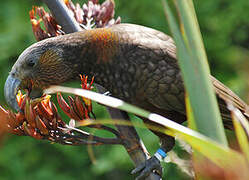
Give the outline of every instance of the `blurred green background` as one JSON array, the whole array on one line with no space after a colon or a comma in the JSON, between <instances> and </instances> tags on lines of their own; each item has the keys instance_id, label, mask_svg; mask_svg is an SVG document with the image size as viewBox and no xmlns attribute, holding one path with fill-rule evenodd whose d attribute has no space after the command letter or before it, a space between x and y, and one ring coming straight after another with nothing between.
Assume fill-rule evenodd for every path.
<instances>
[{"instance_id":1,"label":"blurred green background","mask_svg":"<svg viewBox=\"0 0 249 180\"><path fill-rule=\"evenodd\" d=\"M105 146L93 147L96 162L92 163L88 154L87 147L83 146L79 147L64 146L56 144L51 144L46 141L40 141L27 137L9 136L0 144L0 180L47 179L73 180L84 179L134 179L134 176L130 175L133 166L125 150L120 146ZM248 103L249 101L249 37L249 3L245 0L195 0L195 6L203 37L207 53L212 74L237 93L243 99ZM29 20L29 12L33 5L43 5L39 0L10 0L8 1L1 1L0 8L0 69L1 73L0 80L0 105L6 105L3 94L3 89L5 80L12 66L21 52L35 41ZM160 30L166 33L170 34L166 20L163 11L161 1L157 0L135 0L131 1L121 0L116 0L116 16L121 16L122 22L126 22L144 25ZM149 131L145 129L139 129L139 133L144 141L149 151L153 154L158 146L157 138ZM179 171L174 164L163 164L164 168L164 175L168 180L179 179L188 179L185 175ZM108 114L99 106L93 110L98 118L106 118ZM81 0L81 4L87 0Z\"/></svg>"}]
</instances>

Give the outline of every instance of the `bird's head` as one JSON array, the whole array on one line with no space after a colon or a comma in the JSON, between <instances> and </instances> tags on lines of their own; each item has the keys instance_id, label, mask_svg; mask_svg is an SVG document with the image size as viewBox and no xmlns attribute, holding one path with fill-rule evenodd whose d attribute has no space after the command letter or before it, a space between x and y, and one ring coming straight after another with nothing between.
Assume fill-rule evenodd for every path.
<instances>
[{"instance_id":1,"label":"bird's head","mask_svg":"<svg viewBox=\"0 0 249 180\"><path fill-rule=\"evenodd\" d=\"M28 90L30 97L36 97L42 95L42 90L52 85L60 84L68 81L72 79L76 74L77 77L78 73L75 63L69 61L76 56L78 56L69 50L74 48L67 44L67 39L54 38L50 38L36 43L27 48L19 57L15 64L14 64L10 73L5 83L4 92L7 103L14 109L19 110L16 100L16 94L19 89L23 89Z\"/></svg>"}]
</instances>

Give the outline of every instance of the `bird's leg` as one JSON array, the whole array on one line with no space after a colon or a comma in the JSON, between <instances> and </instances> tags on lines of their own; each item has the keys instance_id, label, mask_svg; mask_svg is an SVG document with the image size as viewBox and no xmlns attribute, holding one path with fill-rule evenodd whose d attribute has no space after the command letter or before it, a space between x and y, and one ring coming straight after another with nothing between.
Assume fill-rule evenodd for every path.
<instances>
[{"instance_id":1,"label":"bird's leg","mask_svg":"<svg viewBox=\"0 0 249 180\"><path fill-rule=\"evenodd\" d=\"M162 176L162 168L160 162L164 160L164 159L167 155L166 153L168 152L174 147L175 141L174 137L168 136L167 135L156 132L153 133L157 134L160 138L161 145L160 147L154 155L143 163L136 167L132 172L132 174L139 173L140 173L136 180L140 180L144 179L153 171L157 173L161 176Z\"/></svg>"},{"instance_id":2,"label":"bird's leg","mask_svg":"<svg viewBox=\"0 0 249 180\"><path fill-rule=\"evenodd\" d=\"M158 136L160 137L160 141L161 149L166 153L170 151L174 147L175 143L175 139L174 137L163 134L163 136Z\"/></svg>"}]
</instances>

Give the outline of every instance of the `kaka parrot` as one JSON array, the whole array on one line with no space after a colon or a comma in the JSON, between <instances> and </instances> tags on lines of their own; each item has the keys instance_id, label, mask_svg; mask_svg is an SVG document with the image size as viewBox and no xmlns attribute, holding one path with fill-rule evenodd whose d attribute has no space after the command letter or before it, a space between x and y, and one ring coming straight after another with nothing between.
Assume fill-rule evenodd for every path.
<instances>
[{"instance_id":1,"label":"kaka parrot","mask_svg":"<svg viewBox=\"0 0 249 180\"><path fill-rule=\"evenodd\" d=\"M95 82L99 84L111 92L112 96L119 98L127 102L168 118L178 123L183 123L186 119L185 104L185 90L177 60L176 53L176 47L171 37L159 31L138 25L128 24L119 24L106 28L92 29L56 37L46 39L36 43L27 48L19 57L12 69L5 83L5 96L7 101L13 108L18 109L15 97L18 89L29 89L31 97L39 95L42 90L52 85L56 85L79 79L79 74L84 74L95 77ZM248 105L229 89L216 79L210 76L216 94L230 101L248 117L249 111ZM221 114L224 124L226 128L232 129L232 122L229 111L224 100L217 96ZM172 149L174 145L174 138L155 132L160 137L161 143L161 148L166 152ZM140 178L146 176L145 170ZM147 168L151 170L154 168Z\"/></svg>"}]
</instances>

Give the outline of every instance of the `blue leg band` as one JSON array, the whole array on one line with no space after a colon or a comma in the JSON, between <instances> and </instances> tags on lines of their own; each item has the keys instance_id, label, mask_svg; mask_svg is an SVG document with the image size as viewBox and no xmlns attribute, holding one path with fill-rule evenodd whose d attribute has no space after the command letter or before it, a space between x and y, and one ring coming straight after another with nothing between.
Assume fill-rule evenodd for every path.
<instances>
[{"instance_id":1,"label":"blue leg band","mask_svg":"<svg viewBox=\"0 0 249 180\"><path fill-rule=\"evenodd\" d=\"M167 155L160 147L155 154L154 156L160 161L162 161Z\"/></svg>"}]
</instances>

